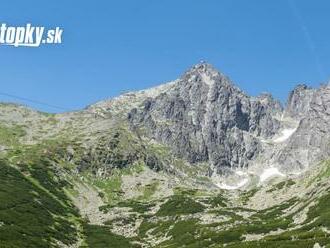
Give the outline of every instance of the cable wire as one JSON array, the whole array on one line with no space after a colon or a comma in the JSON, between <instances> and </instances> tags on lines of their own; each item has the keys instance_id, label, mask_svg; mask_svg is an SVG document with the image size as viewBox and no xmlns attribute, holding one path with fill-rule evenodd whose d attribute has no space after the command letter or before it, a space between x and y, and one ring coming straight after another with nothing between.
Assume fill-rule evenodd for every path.
<instances>
[{"instance_id":1,"label":"cable wire","mask_svg":"<svg viewBox=\"0 0 330 248\"><path fill-rule=\"evenodd\" d=\"M40 101L27 98L11 94L6 93L4 92L0 92L0 95L13 98L24 101L40 105L46 106L51 108L58 109L64 111L70 111L69 109L62 107L50 104Z\"/></svg>"}]
</instances>

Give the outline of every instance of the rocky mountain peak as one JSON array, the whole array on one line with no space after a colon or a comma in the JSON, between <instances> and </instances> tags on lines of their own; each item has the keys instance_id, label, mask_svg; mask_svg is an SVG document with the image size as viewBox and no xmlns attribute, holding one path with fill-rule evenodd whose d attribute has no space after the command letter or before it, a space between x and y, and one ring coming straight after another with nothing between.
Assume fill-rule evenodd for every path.
<instances>
[{"instance_id":1,"label":"rocky mountain peak","mask_svg":"<svg viewBox=\"0 0 330 248\"><path fill-rule=\"evenodd\" d=\"M187 71L192 73L207 74L218 74L219 72L214 66L209 63L203 61L191 67L191 68Z\"/></svg>"},{"instance_id":2,"label":"rocky mountain peak","mask_svg":"<svg viewBox=\"0 0 330 248\"><path fill-rule=\"evenodd\" d=\"M219 71L212 65L206 62L202 62L193 66L186 72L184 74L180 79L185 83L204 84L210 87L214 84L220 84L228 86L232 84L229 79L228 77L227 77Z\"/></svg>"},{"instance_id":3,"label":"rocky mountain peak","mask_svg":"<svg viewBox=\"0 0 330 248\"><path fill-rule=\"evenodd\" d=\"M202 62L188 69L179 79L144 91L132 92L94 106L94 110L101 111L103 116L118 116L118 113L122 113L121 117L126 118L132 130L143 130L145 136L168 147L178 156L192 163L206 162L211 165L213 172L221 172L229 168L246 167L252 165L264 154L267 162L272 157L272 163L279 164L281 168L302 168L311 163L318 160L327 148L328 140L323 139L319 132L330 133L328 126L330 111L330 86L325 86L315 90L303 84L298 85L291 93L284 111L280 102L267 92L255 97L250 97L233 84L231 80L209 63ZM308 149L303 150L300 144L303 139ZM314 154L307 159L303 154Z\"/></svg>"},{"instance_id":4,"label":"rocky mountain peak","mask_svg":"<svg viewBox=\"0 0 330 248\"><path fill-rule=\"evenodd\" d=\"M261 149L261 145L257 137L271 137L279 127L279 123L274 117L274 112L281 111L280 104L269 95L256 99L247 95L233 84L228 77L221 73L208 63L203 62L194 66L183 75L170 89L154 98L146 99L142 107L133 109L129 114L129 121L134 130L138 126L145 127L148 136L172 148L175 153L193 163L200 162L208 162L214 166L214 170L218 172L231 167L246 167L251 159L256 158Z\"/></svg>"}]
</instances>

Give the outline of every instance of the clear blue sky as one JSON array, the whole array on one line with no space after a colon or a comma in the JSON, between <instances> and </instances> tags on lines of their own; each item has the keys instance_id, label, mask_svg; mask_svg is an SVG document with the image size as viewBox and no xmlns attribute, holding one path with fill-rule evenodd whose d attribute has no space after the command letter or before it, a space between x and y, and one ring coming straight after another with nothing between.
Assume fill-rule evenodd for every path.
<instances>
[{"instance_id":1,"label":"clear blue sky","mask_svg":"<svg viewBox=\"0 0 330 248\"><path fill-rule=\"evenodd\" d=\"M317 86L330 78L330 1L290 0L267 1L263 0L165 0L70 1L66 0L48 1L20 1L2 1L0 9L0 21L13 25L24 25L28 22L48 27L60 26L64 29L63 44L56 46L45 46L38 48L19 48L0 46L0 91L60 106L66 109L79 109L99 100L117 95L124 91L147 88L179 77L186 69L202 60L206 60L228 76L242 89L252 96L267 91L284 102L290 90L298 83L304 82L312 86ZM26 104L45 111L56 112L60 110L31 103ZM19 101L8 97L0 96L0 101Z\"/></svg>"}]
</instances>

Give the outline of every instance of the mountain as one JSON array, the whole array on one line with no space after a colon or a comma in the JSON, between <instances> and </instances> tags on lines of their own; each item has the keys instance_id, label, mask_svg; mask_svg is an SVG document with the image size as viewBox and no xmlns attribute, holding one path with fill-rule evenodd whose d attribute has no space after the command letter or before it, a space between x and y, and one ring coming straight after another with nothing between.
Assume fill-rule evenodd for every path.
<instances>
[{"instance_id":1,"label":"mountain","mask_svg":"<svg viewBox=\"0 0 330 248\"><path fill-rule=\"evenodd\" d=\"M178 79L150 89L129 93L91 105L80 111L58 114L42 113L20 105L4 103L0 106L0 247L204 247L330 247L330 125L330 85L324 85L316 90L300 84L290 93L285 107L268 93L253 98L234 85L228 77L218 71L211 65L203 62L192 67Z\"/></svg>"},{"instance_id":2,"label":"mountain","mask_svg":"<svg viewBox=\"0 0 330 248\"><path fill-rule=\"evenodd\" d=\"M290 94L285 114L288 117L293 119L298 123L296 131L295 131L285 147L278 156L278 162L286 164L288 168L296 167L305 168L312 164L329 157L330 155L330 144L329 142L330 138L329 134L330 128L328 124L330 120L330 84L319 87L319 89L313 89L309 88L305 85L299 85Z\"/></svg>"},{"instance_id":3,"label":"mountain","mask_svg":"<svg viewBox=\"0 0 330 248\"><path fill-rule=\"evenodd\" d=\"M268 94L257 98L250 97L232 84L229 79L214 69L211 65L203 63L195 66L187 72L168 90L154 98L149 98L144 101L142 107L132 109L129 115L129 120L134 128L141 126L145 128L148 136L173 148L177 156L182 156L191 163L202 162L207 162L215 169L210 173L218 173L228 168L244 168L262 152L261 138L265 139L273 136L280 129L280 123L276 118L281 115L281 105Z\"/></svg>"}]
</instances>

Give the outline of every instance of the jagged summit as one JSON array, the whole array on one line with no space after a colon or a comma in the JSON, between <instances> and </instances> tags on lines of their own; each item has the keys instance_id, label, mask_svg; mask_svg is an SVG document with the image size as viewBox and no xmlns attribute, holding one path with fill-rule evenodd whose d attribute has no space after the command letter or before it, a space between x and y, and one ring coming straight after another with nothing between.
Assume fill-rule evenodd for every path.
<instances>
[{"instance_id":1,"label":"jagged summit","mask_svg":"<svg viewBox=\"0 0 330 248\"><path fill-rule=\"evenodd\" d=\"M213 92L223 91L230 92L238 92L238 94L244 94L241 90L232 83L228 77L223 74L212 65L203 61L193 66L189 69L180 77L178 79L161 84L154 87L142 90L129 92L116 97L98 102L87 107L88 111L96 112L102 115L107 114L103 112L122 112L123 110L127 111L143 103L143 101L150 98L155 99L160 97L164 94L174 94L173 91L182 96L190 92L195 95L207 94L208 90L210 92L209 96L211 97Z\"/></svg>"},{"instance_id":2,"label":"jagged summit","mask_svg":"<svg viewBox=\"0 0 330 248\"><path fill-rule=\"evenodd\" d=\"M201 62L197 64L192 66L188 71L192 71L200 73L219 73L219 71L211 64L207 62L203 61L201 61Z\"/></svg>"},{"instance_id":3,"label":"jagged summit","mask_svg":"<svg viewBox=\"0 0 330 248\"><path fill-rule=\"evenodd\" d=\"M230 79L218 70L212 65L208 63L203 61L203 62L197 64L193 66L187 71L183 74L180 79L185 83L193 83L198 84L202 83L208 85L209 87L213 85L214 84L218 84L235 87L234 86Z\"/></svg>"},{"instance_id":4,"label":"jagged summit","mask_svg":"<svg viewBox=\"0 0 330 248\"><path fill-rule=\"evenodd\" d=\"M187 159L192 163L201 162L208 162L214 166L214 171L218 172L233 167L246 167L250 160L258 156L262 149L257 137L269 137L275 134L279 127L279 123L274 117L281 109L280 105L270 96L265 99L258 99L248 96L238 88L225 76L208 63L203 62L194 66L188 71L166 91L151 99L146 99L142 107L134 108L129 114L129 120L134 129L138 126L147 127L147 135L160 142L170 146L178 155Z\"/></svg>"}]
</instances>

